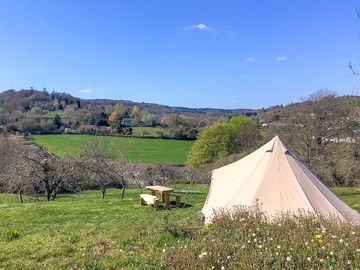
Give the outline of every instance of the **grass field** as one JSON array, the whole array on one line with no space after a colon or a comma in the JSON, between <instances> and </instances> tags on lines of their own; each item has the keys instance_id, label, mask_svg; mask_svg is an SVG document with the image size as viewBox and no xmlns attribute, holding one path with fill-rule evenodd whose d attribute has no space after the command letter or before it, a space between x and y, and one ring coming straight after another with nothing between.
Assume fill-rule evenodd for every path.
<instances>
[{"instance_id":1,"label":"grass field","mask_svg":"<svg viewBox=\"0 0 360 270\"><path fill-rule=\"evenodd\" d=\"M165 134L166 132L167 131L163 128L159 127L133 127L133 135L136 136L147 136L158 137L162 134Z\"/></svg>"},{"instance_id":2,"label":"grass field","mask_svg":"<svg viewBox=\"0 0 360 270\"><path fill-rule=\"evenodd\" d=\"M184 164L187 156L192 146L193 142L180 140L157 139L135 138L104 136L78 135L68 135L62 134L60 135L33 135L32 137L36 144L40 145L46 148L49 152L62 157L69 155L73 157L79 156L81 149L94 140L97 140L108 145L112 149L115 156L123 157L130 162L151 163L174 164Z\"/></svg>"},{"instance_id":3,"label":"grass field","mask_svg":"<svg viewBox=\"0 0 360 270\"><path fill-rule=\"evenodd\" d=\"M139 189L130 189L126 191L125 199L119 199L119 190L111 189L103 201L100 201L100 191L85 191L78 194L61 195L53 202L28 203L20 204L16 202L16 197L12 195L0 194L0 269L168 269L162 262L163 250L171 253L171 246L181 246L185 238L170 229L175 229L180 226L188 228L200 228L201 224L196 217L202 206L206 197L207 185L193 185L191 189L200 192L195 194L187 194L182 197L182 202L189 204L179 208L154 212L150 206L141 207L139 203ZM360 189L333 189L337 194L350 205L360 211ZM178 185L177 189L187 189L188 185Z\"/></svg>"},{"instance_id":4,"label":"grass field","mask_svg":"<svg viewBox=\"0 0 360 270\"><path fill-rule=\"evenodd\" d=\"M99 191L84 191L79 194L67 195L60 195L58 199L50 203L45 202L18 204L15 196L0 194L0 269L134 269L160 269L154 265L160 265L159 259L146 256L149 252L153 253L155 249L161 252L164 244L175 240L172 234L166 231L168 225L167 218L172 222L189 226L198 224L196 217L205 199L207 186L196 185L191 188L202 193L184 195L182 201L189 204L182 209L176 208L154 212L151 206L141 207L139 201L140 190L136 189L126 190L125 199L119 199L119 191L114 189L110 190L102 202ZM177 186L182 189L188 186Z\"/></svg>"},{"instance_id":5,"label":"grass field","mask_svg":"<svg viewBox=\"0 0 360 270\"><path fill-rule=\"evenodd\" d=\"M51 119L52 119L57 115L58 115L62 118L60 119L68 119L69 117L67 112L63 111L51 111L47 112L44 116L44 118Z\"/></svg>"}]
</instances>

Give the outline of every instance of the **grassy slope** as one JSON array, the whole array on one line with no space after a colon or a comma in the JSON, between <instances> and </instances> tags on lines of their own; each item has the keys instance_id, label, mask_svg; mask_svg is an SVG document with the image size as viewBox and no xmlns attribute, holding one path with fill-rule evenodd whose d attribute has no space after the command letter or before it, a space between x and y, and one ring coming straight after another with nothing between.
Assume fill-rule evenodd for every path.
<instances>
[{"instance_id":1,"label":"grassy slope","mask_svg":"<svg viewBox=\"0 0 360 270\"><path fill-rule=\"evenodd\" d=\"M203 193L183 195L182 201L193 206L154 212L150 206L141 207L139 203L139 190L135 189L126 191L126 199L120 200L118 190L110 190L103 201L99 200L100 193L96 191L87 191L74 195L62 195L55 202L28 203L21 205L16 202L16 198L11 195L0 194L0 268L11 269L69 269L77 266L82 269L94 269L94 265L101 269L122 269L126 267L133 269L145 269L146 265L160 262L152 262L153 258L148 258L147 254L157 247L160 252L166 242L172 241L172 235L163 231L164 225L164 217L168 216L172 220L189 225L198 223L196 217L202 205L206 195L206 186L196 186L191 188ZM11 236L18 232L21 238L11 241ZM131 255L136 252L136 256Z\"/></svg>"},{"instance_id":2,"label":"grassy slope","mask_svg":"<svg viewBox=\"0 0 360 270\"><path fill-rule=\"evenodd\" d=\"M166 132L167 131L163 128L159 127L133 127L133 135L138 136L149 136L160 137L158 136L162 133L165 134Z\"/></svg>"},{"instance_id":3,"label":"grassy slope","mask_svg":"<svg viewBox=\"0 0 360 270\"><path fill-rule=\"evenodd\" d=\"M133 138L119 137L101 136L79 135L66 135L34 135L33 138L36 143L45 147L50 152L60 156L65 156L68 154L74 157L78 156L82 148L93 140L98 140L107 144L113 149L115 155L119 156L123 155L131 162L155 163L178 164L184 164L188 153L193 143L192 141L171 140L159 139Z\"/></svg>"},{"instance_id":4,"label":"grassy slope","mask_svg":"<svg viewBox=\"0 0 360 270\"><path fill-rule=\"evenodd\" d=\"M181 245L181 238L175 238L165 230L167 217L171 224L170 228L176 228L176 224L189 227L200 226L196 216L201 209L206 196L207 186L203 185L195 185L190 188L201 192L200 194L185 194L181 200L193 206L153 212L150 206L143 207L139 205L139 190L133 189L126 191L126 199L120 200L118 190L110 190L105 200L101 201L99 191L86 191L73 195L60 195L56 201L48 203L47 202L18 204L15 197L11 195L0 194L0 269L71 269L160 269L162 249L172 245ZM360 189L334 189L335 193L360 212ZM189 187L186 185L176 187L182 190ZM15 240L17 232L20 238Z\"/></svg>"},{"instance_id":5,"label":"grassy slope","mask_svg":"<svg viewBox=\"0 0 360 270\"><path fill-rule=\"evenodd\" d=\"M44 116L44 118L52 119L57 115L58 115L62 118L60 119L68 119L69 117L68 113L64 111L51 111L47 112Z\"/></svg>"}]
</instances>

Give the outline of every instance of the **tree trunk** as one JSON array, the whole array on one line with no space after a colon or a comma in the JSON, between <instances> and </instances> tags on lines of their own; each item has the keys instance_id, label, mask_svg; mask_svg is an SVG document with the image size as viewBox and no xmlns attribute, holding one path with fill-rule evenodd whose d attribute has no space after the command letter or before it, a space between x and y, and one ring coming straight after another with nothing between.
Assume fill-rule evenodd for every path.
<instances>
[{"instance_id":1,"label":"tree trunk","mask_svg":"<svg viewBox=\"0 0 360 270\"><path fill-rule=\"evenodd\" d=\"M123 199L125 195L125 189L126 189L124 185L121 192L121 198Z\"/></svg>"},{"instance_id":2,"label":"tree trunk","mask_svg":"<svg viewBox=\"0 0 360 270\"><path fill-rule=\"evenodd\" d=\"M21 203L23 203L23 197L21 191L19 191L18 194L18 201Z\"/></svg>"},{"instance_id":3,"label":"tree trunk","mask_svg":"<svg viewBox=\"0 0 360 270\"><path fill-rule=\"evenodd\" d=\"M101 199L102 201L105 197L106 192L106 188L105 187L101 187Z\"/></svg>"},{"instance_id":4,"label":"tree trunk","mask_svg":"<svg viewBox=\"0 0 360 270\"><path fill-rule=\"evenodd\" d=\"M47 201L50 201L51 199L51 191L50 187L46 186L45 187L45 196Z\"/></svg>"},{"instance_id":5,"label":"tree trunk","mask_svg":"<svg viewBox=\"0 0 360 270\"><path fill-rule=\"evenodd\" d=\"M53 188L51 192L50 199L51 201L55 200L56 197L58 192L58 187L54 188Z\"/></svg>"}]
</instances>

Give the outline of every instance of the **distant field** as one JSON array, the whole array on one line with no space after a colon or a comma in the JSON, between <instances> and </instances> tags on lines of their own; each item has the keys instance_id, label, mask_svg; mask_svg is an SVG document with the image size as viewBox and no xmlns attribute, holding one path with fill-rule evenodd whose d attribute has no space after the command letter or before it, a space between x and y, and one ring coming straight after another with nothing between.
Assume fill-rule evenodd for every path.
<instances>
[{"instance_id":1,"label":"distant field","mask_svg":"<svg viewBox=\"0 0 360 270\"><path fill-rule=\"evenodd\" d=\"M149 136L158 137L162 134L161 133L165 134L166 130L164 128L158 127L133 127L133 135L136 136Z\"/></svg>"},{"instance_id":2,"label":"distant field","mask_svg":"<svg viewBox=\"0 0 360 270\"><path fill-rule=\"evenodd\" d=\"M172 245L180 248L188 244L188 239L179 228L188 228L201 227L202 223L198 220L197 215L204 203L208 189L208 185L177 185L176 188L182 190L190 188L198 193L192 194L188 193L182 196L183 208L176 208L166 211L154 212L150 206L140 206L139 199L140 189L127 189L124 200L119 198L119 190L113 189L109 190L104 200L100 200L100 191L86 191L76 194L61 194L54 202L27 203L21 204L17 203L15 195L0 194L0 269L119 269L170 269L162 265L162 256L173 253ZM334 190L342 199L355 209L360 210L360 189L343 189L339 188ZM291 231L289 235L295 233Z\"/></svg>"},{"instance_id":3,"label":"distant field","mask_svg":"<svg viewBox=\"0 0 360 270\"><path fill-rule=\"evenodd\" d=\"M60 119L68 119L69 117L67 113L68 112L62 111L51 111L47 112L44 116L44 118L52 119L57 115L58 115L62 118Z\"/></svg>"},{"instance_id":4,"label":"distant field","mask_svg":"<svg viewBox=\"0 0 360 270\"><path fill-rule=\"evenodd\" d=\"M189 151L192 146L193 142L191 141L160 139L132 138L123 137L103 136L79 135L68 135L63 134L59 135L36 135L32 136L36 144L40 145L46 148L49 152L59 156L64 157L68 155L74 157L78 157L83 148L94 140L97 140L107 144L112 149L114 156L122 157L123 156L130 162L150 163L173 164L184 164Z\"/></svg>"}]
</instances>

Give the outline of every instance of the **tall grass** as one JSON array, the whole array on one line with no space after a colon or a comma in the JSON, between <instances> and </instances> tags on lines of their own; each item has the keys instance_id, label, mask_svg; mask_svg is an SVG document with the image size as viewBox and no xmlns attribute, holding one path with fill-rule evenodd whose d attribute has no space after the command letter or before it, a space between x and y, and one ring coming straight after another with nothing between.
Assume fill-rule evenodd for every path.
<instances>
[{"instance_id":1,"label":"tall grass","mask_svg":"<svg viewBox=\"0 0 360 270\"><path fill-rule=\"evenodd\" d=\"M170 249L164 252L163 258L170 269L360 269L360 226L354 224L316 217L304 213L297 216L285 215L271 221L266 218L264 214L258 211L252 212L239 208L235 213L219 212L211 225L207 225L186 241Z\"/></svg>"}]
</instances>

